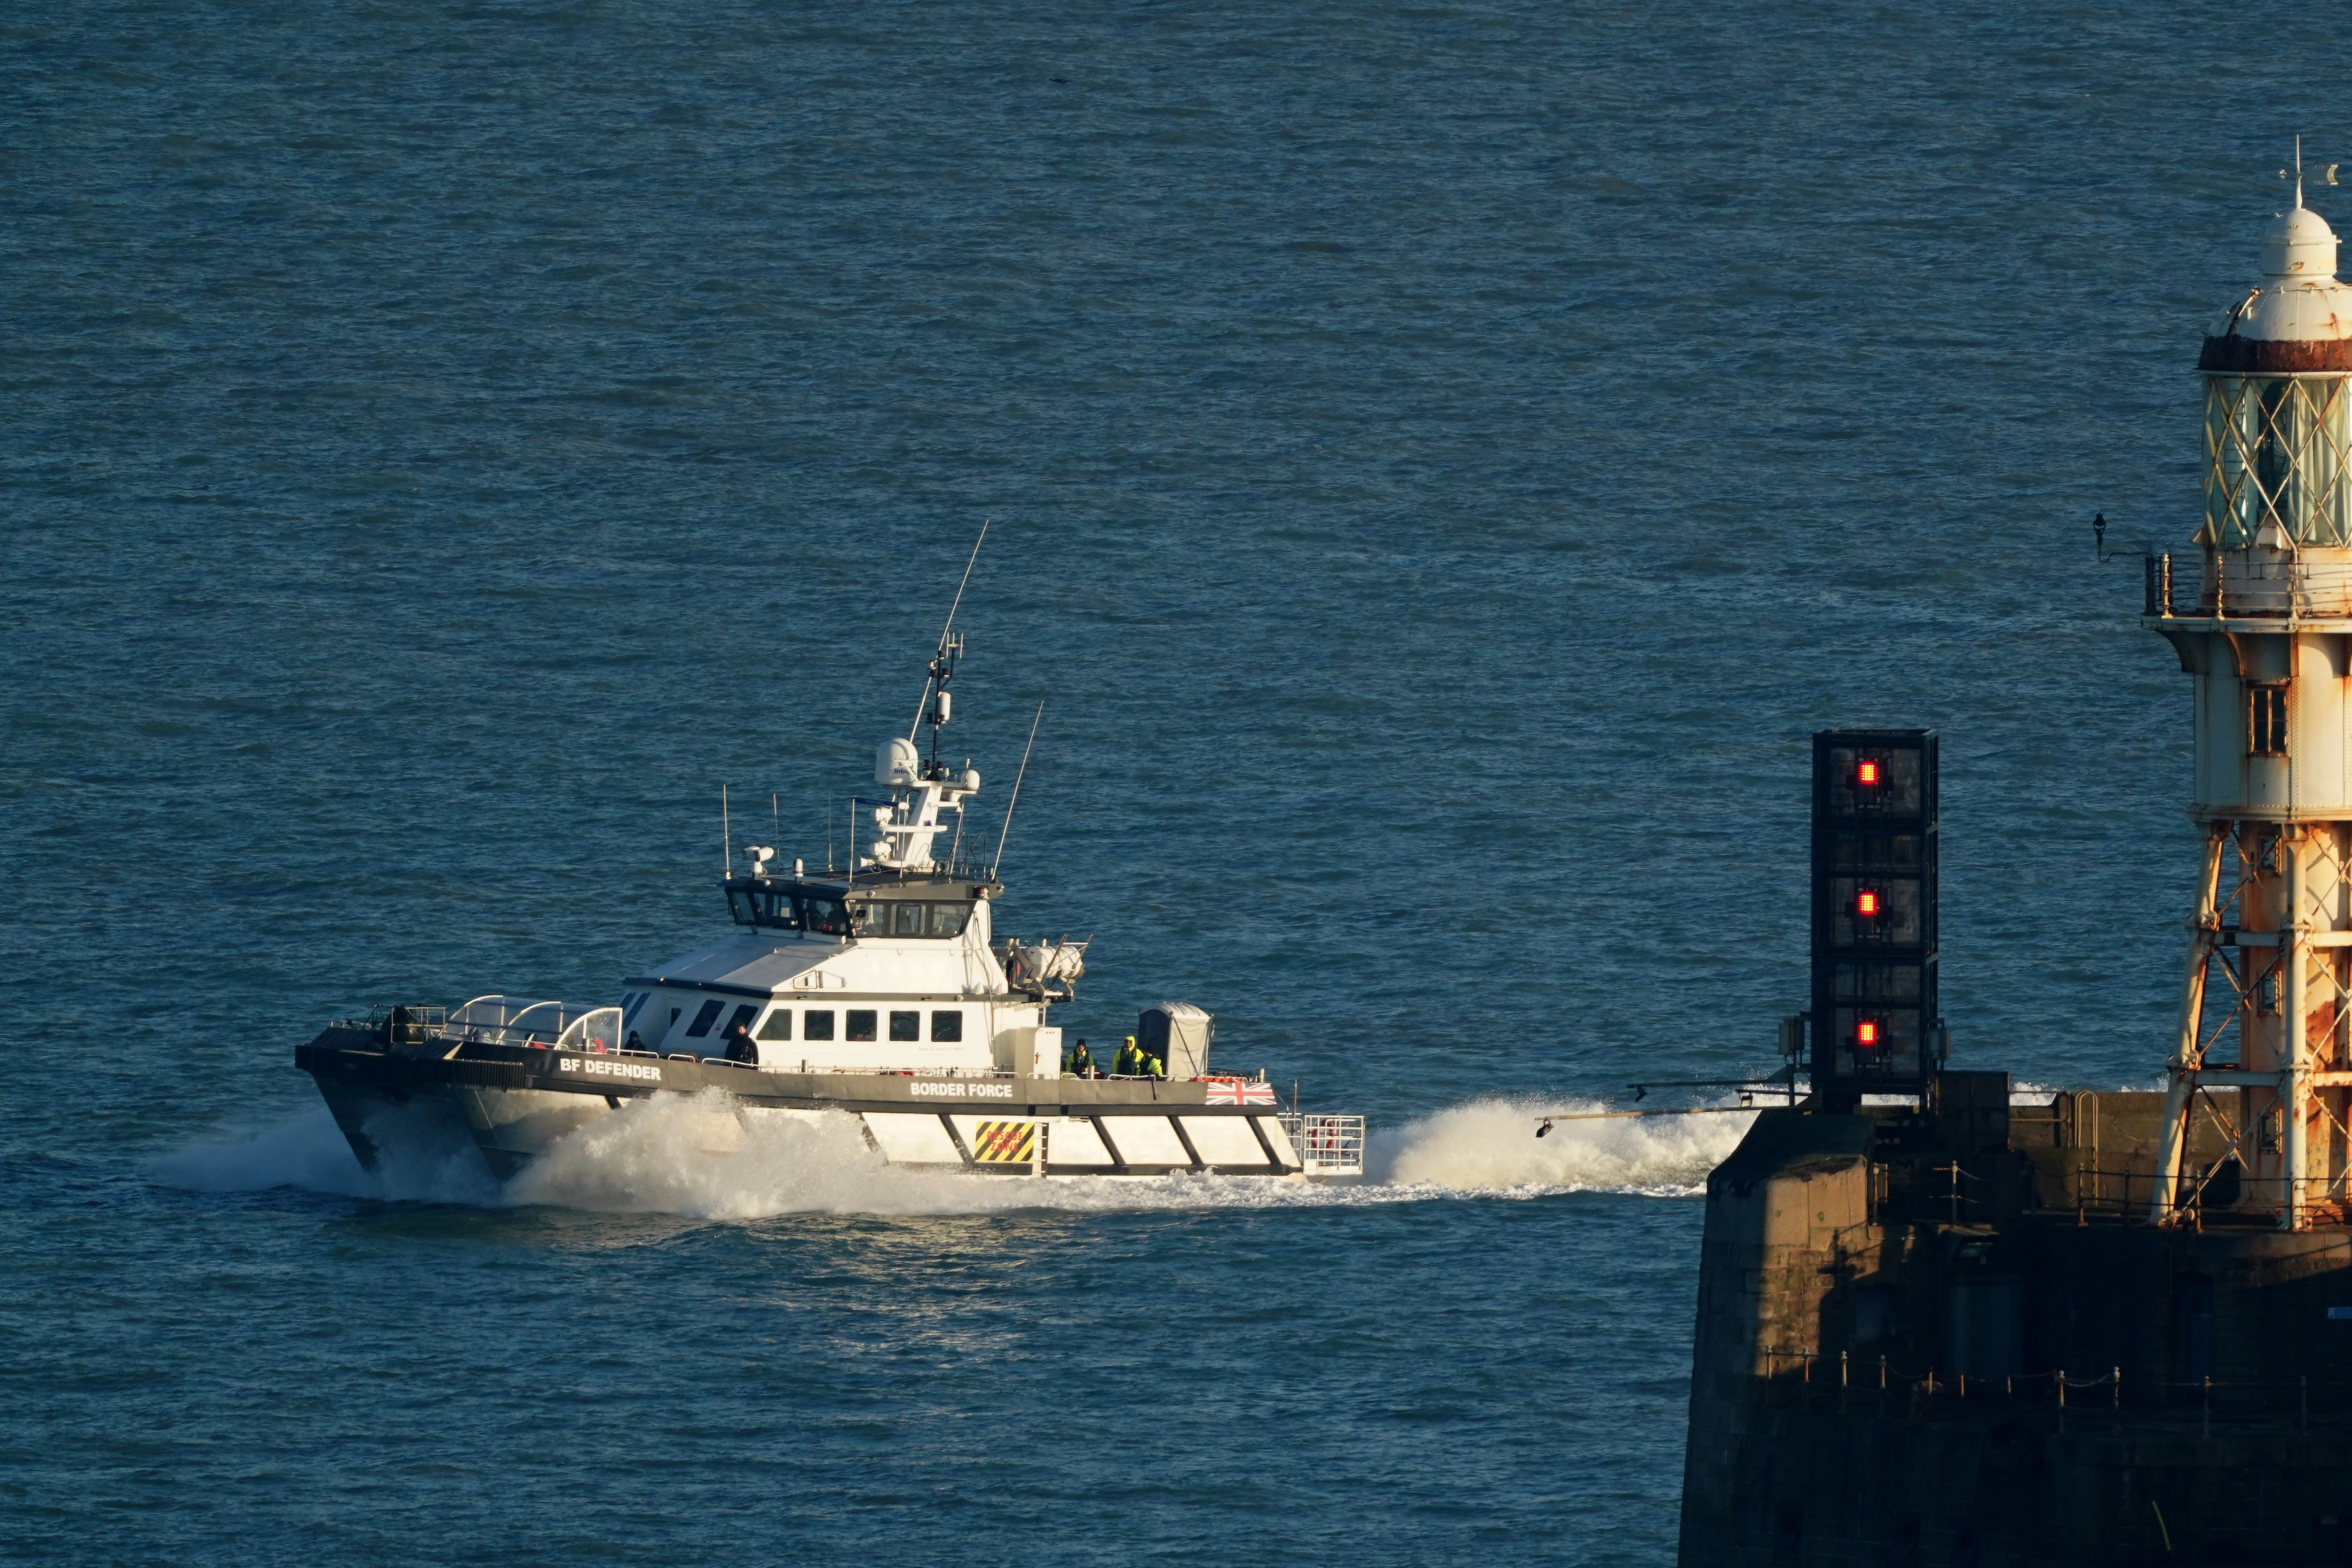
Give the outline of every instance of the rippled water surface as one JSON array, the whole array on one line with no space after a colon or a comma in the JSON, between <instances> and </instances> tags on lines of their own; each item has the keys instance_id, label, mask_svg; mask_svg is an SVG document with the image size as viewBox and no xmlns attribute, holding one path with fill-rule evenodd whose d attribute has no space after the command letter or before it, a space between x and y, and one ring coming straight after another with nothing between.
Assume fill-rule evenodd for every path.
<instances>
[{"instance_id":1,"label":"rippled water surface","mask_svg":"<svg viewBox=\"0 0 2352 1568\"><path fill-rule=\"evenodd\" d=\"M2089 561L2094 509L2127 537L2182 538L2195 496L2197 338L2249 282L2291 134L2351 163L2331 34L2231 8L1340 6L131 5L0 14L0 1028L13 1099L0 1128L0 1546L27 1561L202 1563L1670 1562L1702 1180L1741 1119L1571 1123L1538 1144L1535 1110L1608 1102L1633 1077L1712 1078L1770 1066L1773 1019L1801 1005L1805 735L1826 723L1935 723L1945 735L1945 995L1962 1060L2047 1082L2144 1082L2159 1063L2186 884L2186 685L2131 617L2137 574ZM1162 996L1213 1008L1225 1057L1374 1119L1375 1173L1360 1186L987 1184L882 1169L837 1127L772 1131L722 1151L694 1101L605 1127L506 1186L430 1152L362 1177L290 1058L327 1018L498 990L592 999L715 929L721 784L762 837L810 858L919 690L920 660L982 519L956 731L1001 804L1035 704L1046 713L1006 853L1008 930L1097 938L1071 1030L1103 1040Z\"/></svg>"}]
</instances>

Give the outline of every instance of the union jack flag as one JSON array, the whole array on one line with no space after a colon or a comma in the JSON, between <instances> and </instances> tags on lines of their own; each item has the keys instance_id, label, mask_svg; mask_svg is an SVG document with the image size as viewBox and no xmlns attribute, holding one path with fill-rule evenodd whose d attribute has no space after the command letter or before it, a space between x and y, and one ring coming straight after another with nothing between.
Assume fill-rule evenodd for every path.
<instances>
[{"instance_id":1,"label":"union jack flag","mask_svg":"<svg viewBox=\"0 0 2352 1568\"><path fill-rule=\"evenodd\" d=\"M1231 1079L1209 1079L1206 1084L1206 1102L1210 1104L1276 1104L1276 1097L1272 1085Z\"/></svg>"}]
</instances>

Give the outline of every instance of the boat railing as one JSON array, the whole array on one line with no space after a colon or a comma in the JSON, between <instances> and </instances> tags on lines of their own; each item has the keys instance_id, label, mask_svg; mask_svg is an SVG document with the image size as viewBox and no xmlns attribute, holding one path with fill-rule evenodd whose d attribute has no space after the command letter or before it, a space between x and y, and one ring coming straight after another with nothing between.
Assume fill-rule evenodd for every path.
<instances>
[{"instance_id":1,"label":"boat railing","mask_svg":"<svg viewBox=\"0 0 2352 1568\"><path fill-rule=\"evenodd\" d=\"M450 1013L434 1038L454 1048L469 1044L613 1051L618 1045L620 1014L617 1008L595 1005L492 994L475 998Z\"/></svg>"},{"instance_id":2,"label":"boat railing","mask_svg":"<svg viewBox=\"0 0 2352 1568\"><path fill-rule=\"evenodd\" d=\"M1304 1173L1310 1175L1360 1175L1363 1173L1365 1119L1360 1115L1337 1114L1303 1114L1285 1113L1278 1118L1301 1160Z\"/></svg>"}]
</instances>

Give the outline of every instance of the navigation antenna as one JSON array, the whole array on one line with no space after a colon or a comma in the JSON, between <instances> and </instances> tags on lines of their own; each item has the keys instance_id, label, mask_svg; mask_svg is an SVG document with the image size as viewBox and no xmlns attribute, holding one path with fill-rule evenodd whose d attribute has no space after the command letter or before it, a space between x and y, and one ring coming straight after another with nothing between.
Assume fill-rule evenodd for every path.
<instances>
[{"instance_id":1,"label":"navigation antenna","mask_svg":"<svg viewBox=\"0 0 2352 1568\"><path fill-rule=\"evenodd\" d=\"M729 817L727 785L722 782L722 879L731 875L731 828Z\"/></svg>"},{"instance_id":2,"label":"navigation antenna","mask_svg":"<svg viewBox=\"0 0 2352 1568\"><path fill-rule=\"evenodd\" d=\"M984 520L929 665L926 684L907 739L913 744L928 715L932 727L929 776L937 775L939 731L950 721L951 707L947 687L964 645L961 637L952 634L952 626L992 520Z\"/></svg>"},{"instance_id":3,"label":"navigation antenna","mask_svg":"<svg viewBox=\"0 0 2352 1568\"><path fill-rule=\"evenodd\" d=\"M991 881L996 880L1003 851L1032 751L1045 705L1041 700L1037 710L1010 799L989 874Z\"/></svg>"}]
</instances>

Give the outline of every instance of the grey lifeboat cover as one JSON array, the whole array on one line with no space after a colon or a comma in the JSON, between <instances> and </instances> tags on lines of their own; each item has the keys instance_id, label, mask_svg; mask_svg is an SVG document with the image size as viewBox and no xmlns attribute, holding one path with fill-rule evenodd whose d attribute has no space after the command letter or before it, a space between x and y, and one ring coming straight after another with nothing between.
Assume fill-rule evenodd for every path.
<instances>
[{"instance_id":1,"label":"grey lifeboat cover","mask_svg":"<svg viewBox=\"0 0 2352 1568\"><path fill-rule=\"evenodd\" d=\"M1142 1011L1138 1032L1139 1044L1147 1053L1162 1060L1168 1079L1182 1080L1206 1074L1213 1035L1213 1016L1198 1006L1180 1002L1162 1002Z\"/></svg>"}]
</instances>

